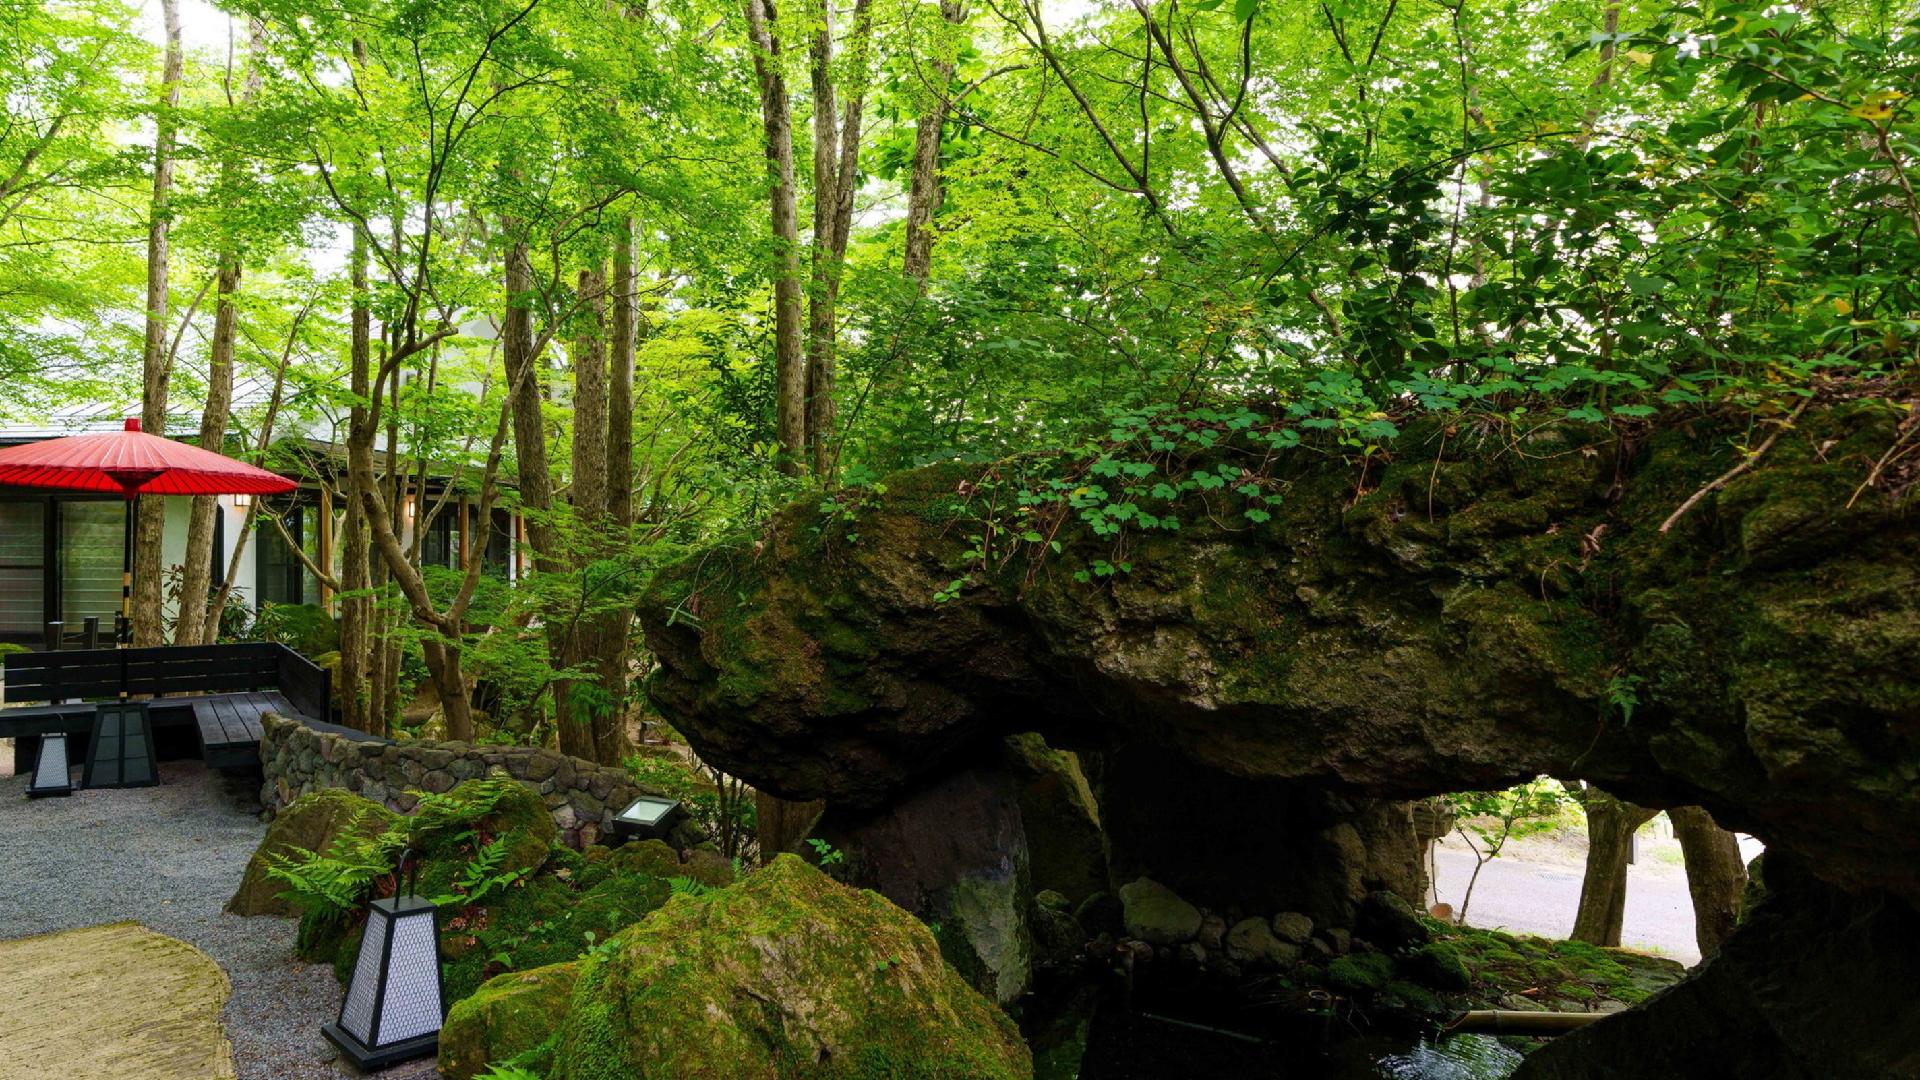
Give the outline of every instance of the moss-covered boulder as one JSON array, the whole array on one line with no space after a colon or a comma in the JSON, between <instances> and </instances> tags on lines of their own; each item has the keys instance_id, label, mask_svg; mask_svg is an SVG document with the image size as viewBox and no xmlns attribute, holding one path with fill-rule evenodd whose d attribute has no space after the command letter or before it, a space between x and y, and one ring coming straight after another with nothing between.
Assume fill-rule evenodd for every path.
<instances>
[{"instance_id":1,"label":"moss-covered boulder","mask_svg":"<svg viewBox=\"0 0 1920 1080\"><path fill-rule=\"evenodd\" d=\"M1460 953L1454 946L1446 942L1429 942L1413 950L1402 963L1403 970L1414 980L1428 986L1447 991L1466 991L1472 986L1472 975Z\"/></svg>"},{"instance_id":2,"label":"moss-covered boulder","mask_svg":"<svg viewBox=\"0 0 1920 1080\"><path fill-rule=\"evenodd\" d=\"M444 1024L438 1044L438 1064L441 1075L449 1080L469 1080L494 1063L511 1063L539 1072L549 1063L581 964L577 961L501 975L483 984L476 992L452 1005Z\"/></svg>"},{"instance_id":3,"label":"moss-covered boulder","mask_svg":"<svg viewBox=\"0 0 1920 1080\"><path fill-rule=\"evenodd\" d=\"M1348 994L1367 995L1383 989L1393 977L1394 967L1390 958L1380 953L1356 953L1334 958L1327 967L1327 981L1330 986Z\"/></svg>"},{"instance_id":4,"label":"moss-covered boulder","mask_svg":"<svg viewBox=\"0 0 1920 1080\"><path fill-rule=\"evenodd\" d=\"M1054 891L1074 904L1109 888L1105 839L1095 798L1076 754L1049 747L1040 735L1028 733L1007 738L1006 761L1014 774L1029 853L1029 871L1034 891Z\"/></svg>"},{"instance_id":5,"label":"moss-covered boulder","mask_svg":"<svg viewBox=\"0 0 1920 1080\"><path fill-rule=\"evenodd\" d=\"M884 490L801 500L774 515L756 540L700 552L655 577L638 610L658 666L649 695L705 759L783 797L875 808L1019 731L1098 751L1141 741L1221 777L1293 781L1388 799L1502 786L1543 773L1579 776L1644 805L1702 805L1721 823L1802 854L1837 886L1893 888L1920 905L1920 683L1912 675L1920 623L1920 485L1887 493L1861 485L1900 435L1896 410L1847 401L1807 410L1754 467L1727 480L1669 528L1673 510L1744 459L1752 419L1741 413L1627 435L1613 426L1548 421L1522 429L1411 427L1387 454L1359 460L1332 446L1280 454L1207 427L1218 446L1179 467L1216 468L1273 459L1259 524L1194 493L1136 499L1124 477L1102 479L1070 454L929 467L889 476ZM968 538L990 524L1019 533L1006 509L1015 490L1067 476L1180 528L1127 531L1125 574L1074 574L1115 556L1115 542L1064 520L1052 545L1017 546L987 567L967 558ZM1138 867L1208 906L1226 906L1160 867ZM1212 817L1188 827L1224 835L1245 821ZM1259 871L1238 845L1221 845L1248 878ZM1103 801L1101 819L1118 845L1117 817Z\"/></svg>"},{"instance_id":6,"label":"moss-covered boulder","mask_svg":"<svg viewBox=\"0 0 1920 1080\"><path fill-rule=\"evenodd\" d=\"M555 1080L863 1080L882 1077L898 1080L1025 1080L1032 1075L1032 1060L1013 1023L946 964L928 928L876 894L840 885L795 856L784 855L738 884L702 895L682 894L587 961L562 1027L551 1076Z\"/></svg>"},{"instance_id":7,"label":"moss-covered boulder","mask_svg":"<svg viewBox=\"0 0 1920 1080\"><path fill-rule=\"evenodd\" d=\"M324 789L304 795L279 812L247 865L239 888L226 905L226 911L243 916L263 915L294 916L301 913L281 895L286 885L272 880L266 872L270 857L284 855L297 849L325 853L339 836L349 834L371 839L394 827L400 818L383 806L341 789Z\"/></svg>"},{"instance_id":8,"label":"moss-covered boulder","mask_svg":"<svg viewBox=\"0 0 1920 1080\"><path fill-rule=\"evenodd\" d=\"M504 777L464 781L433 800L424 800L407 823L410 839L420 858L418 891L424 895L439 896L458 892L457 882L466 876L467 865L483 851L488 851L489 875L508 875L538 868L548 859L559 833L538 792L529 785Z\"/></svg>"},{"instance_id":9,"label":"moss-covered boulder","mask_svg":"<svg viewBox=\"0 0 1920 1080\"><path fill-rule=\"evenodd\" d=\"M1155 945L1174 945L1193 939L1199 932L1203 918L1199 909L1160 883L1143 877L1122 886L1119 891L1126 932L1133 937Z\"/></svg>"}]
</instances>

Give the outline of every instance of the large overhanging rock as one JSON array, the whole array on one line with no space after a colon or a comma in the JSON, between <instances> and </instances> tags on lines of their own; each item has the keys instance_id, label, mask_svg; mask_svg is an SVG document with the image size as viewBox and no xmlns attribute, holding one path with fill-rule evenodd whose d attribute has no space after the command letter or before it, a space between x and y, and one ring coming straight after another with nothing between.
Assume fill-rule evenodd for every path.
<instances>
[{"instance_id":1,"label":"large overhanging rock","mask_svg":"<svg viewBox=\"0 0 1920 1080\"><path fill-rule=\"evenodd\" d=\"M1812 410L1765 457L1663 533L1659 525L1690 494L1734 465L1744 430L1705 422L1632 440L1582 425L1429 427L1403 435L1390 462L1363 467L1302 448L1281 459L1284 500L1267 523L1250 526L1231 501L1183 512L1180 532L1127 542L1128 573L1082 583L1072 571L1117 555L1110 541L1070 540L1063 554L996 561L954 599L935 599L962 571L984 498L959 508L982 468L942 465L889 477L884 494L787 507L757 540L707 551L662 576L641 607L647 636L661 663L651 695L704 757L782 796L873 809L1001 735L1039 730L1057 745L1095 749L1144 745L1222 777L1312 785L1339 796L1397 798L1504 784L1542 773L1587 779L1644 805L1705 805L1721 823L1800 854L1828 882L1920 899L1920 531L1911 497L1855 490L1895 437L1884 411ZM1019 532L1012 510L996 523Z\"/></svg>"}]
</instances>

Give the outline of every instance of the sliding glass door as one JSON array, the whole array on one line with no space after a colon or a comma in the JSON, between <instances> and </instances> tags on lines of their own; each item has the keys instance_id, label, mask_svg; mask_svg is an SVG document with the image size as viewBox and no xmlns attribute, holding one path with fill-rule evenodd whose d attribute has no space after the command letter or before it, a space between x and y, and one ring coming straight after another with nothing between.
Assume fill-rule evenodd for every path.
<instances>
[{"instance_id":1,"label":"sliding glass door","mask_svg":"<svg viewBox=\"0 0 1920 1080\"><path fill-rule=\"evenodd\" d=\"M8 637L38 639L44 632L46 576L46 499L0 500L0 634Z\"/></svg>"},{"instance_id":2,"label":"sliding glass door","mask_svg":"<svg viewBox=\"0 0 1920 1080\"><path fill-rule=\"evenodd\" d=\"M61 616L70 632L77 632L87 617L98 617L104 633L112 627L121 605L121 585L125 554L126 503L121 500L104 501L63 501L59 502L59 551Z\"/></svg>"}]
</instances>

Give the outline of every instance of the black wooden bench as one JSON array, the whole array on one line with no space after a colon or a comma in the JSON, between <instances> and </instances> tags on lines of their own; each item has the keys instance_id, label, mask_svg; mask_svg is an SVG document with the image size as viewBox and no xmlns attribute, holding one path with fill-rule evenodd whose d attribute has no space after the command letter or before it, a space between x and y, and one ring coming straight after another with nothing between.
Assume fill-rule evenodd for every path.
<instances>
[{"instance_id":1,"label":"black wooden bench","mask_svg":"<svg viewBox=\"0 0 1920 1080\"><path fill-rule=\"evenodd\" d=\"M4 659L4 685L0 701L44 703L27 707L0 709L0 737L28 737L60 732L85 735L90 729L94 708L90 701L126 696L155 699L152 707L190 710L204 758L210 767L238 767L257 763L262 714L267 711L320 723L330 718L330 679L328 673L287 647L270 642L223 645L106 649L8 654Z\"/></svg>"}]
</instances>

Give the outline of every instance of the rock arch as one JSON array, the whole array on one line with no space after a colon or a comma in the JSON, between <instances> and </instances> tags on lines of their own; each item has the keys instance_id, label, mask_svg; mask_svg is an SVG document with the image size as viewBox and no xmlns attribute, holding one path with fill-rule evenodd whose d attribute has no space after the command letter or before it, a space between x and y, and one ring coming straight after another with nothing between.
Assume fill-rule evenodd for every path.
<instances>
[{"instance_id":1,"label":"rock arch","mask_svg":"<svg viewBox=\"0 0 1920 1080\"><path fill-rule=\"evenodd\" d=\"M1131 542L1128 574L1081 582L1070 571L1113 550L1083 540L1041 561L1020 557L985 568L976 587L940 602L975 524L958 493L980 478L980 467L937 466L888 478L886 493L836 508L813 499L781 511L757 540L709 550L662 576L641 607L647 637L660 662L650 694L702 754L783 798L822 799L851 814L892 815L971 768L1007 733L1041 731L1053 744L1102 752L1113 770L1101 798L1117 856L1173 879L1206 879L1224 897L1278 887L1245 858L1236 866L1155 833L1152 816L1132 812L1157 791L1196 830L1243 829L1273 806L1316 826L1276 840L1276 847L1347 846L1328 866L1372 858L1364 824L1393 801L1550 775L1588 779L1645 806L1699 805L1805 867L1812 888L1910 913L1920 902L1920 529L1912 495L1852 494L1894 433L1884 414L1846 407L1809 413L1759 468L1740 475L1665 533L1659 527L1674 507L1734 463L1734 431L1705 422L1627 439L1604 427L1422 427L1401 437L1394 460L1364 469L1304 451L1283 464L1285 501L1259 526L1194 512L1178 534Z\"/></svg>"}]
</instances>

